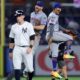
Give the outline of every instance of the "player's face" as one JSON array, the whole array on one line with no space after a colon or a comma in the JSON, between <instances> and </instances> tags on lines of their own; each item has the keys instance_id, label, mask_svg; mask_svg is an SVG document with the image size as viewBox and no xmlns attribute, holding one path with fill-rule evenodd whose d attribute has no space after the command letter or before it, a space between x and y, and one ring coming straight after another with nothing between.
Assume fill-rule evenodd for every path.
<instances>
[{"instance_id":1,"label":"player's face","mask_svg":"<svg viewBox=\"0 0 80 80\"><path fill-rule=\"evenodd\" d=\"M18 22L20 23L24 21L25 16L23 15L17 17L17 22Z\"/></svg>"},{"instance_id":2,"label":"player's face","mask_svg":"<svg viewBox=\"0 0 80 80\"><path fill-rule=\"evenodd\" d=\"M59 15L61 11L61 8L55 8L55 13Z\"/></svg>"},{"instance_id":3,"label":"player's face","mask_svg":"<svg viewBox=\"0 0 80 80\"><path fill-rule=\"evenodd\" d=\"M42 11L42 7L36 5L35 8L35 12L39 12L41 9Z\"/></svg>"}]
</instances>

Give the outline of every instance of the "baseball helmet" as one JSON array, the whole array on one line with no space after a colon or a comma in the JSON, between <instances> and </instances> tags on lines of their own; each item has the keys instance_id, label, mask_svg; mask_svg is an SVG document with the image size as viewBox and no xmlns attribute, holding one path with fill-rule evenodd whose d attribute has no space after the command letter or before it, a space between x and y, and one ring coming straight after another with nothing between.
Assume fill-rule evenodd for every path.
<instances>
[{"instance_id":1,"label":"baseball helmet","mask_svg":"<svg viewBox=\"0 0 80 80\"><path fill-rule=\"evenodd\" d=\"M42 7L44 7L44 2L42 1L37 1L36 5Z\"/></svg>"},{"instance_id":2,"label":"baseball helmet","mask_svg":"<svg viewBox=\"0 0 80 80\"><path fill-rule=\"evenodd\" d=\"M52 8L61 8L61 4L57 2L52 4Z\"/></svg>"},{"instance_id":3,"label":"baseball helmet","mask_svg":"<svg viewBox=\"0 0 80 80\"><path fill-rule=\"evenodd\" d=\"M17 17L23 15L25 15L23 10L16 10L14 16Z\"/></svg>"}]
</instances>

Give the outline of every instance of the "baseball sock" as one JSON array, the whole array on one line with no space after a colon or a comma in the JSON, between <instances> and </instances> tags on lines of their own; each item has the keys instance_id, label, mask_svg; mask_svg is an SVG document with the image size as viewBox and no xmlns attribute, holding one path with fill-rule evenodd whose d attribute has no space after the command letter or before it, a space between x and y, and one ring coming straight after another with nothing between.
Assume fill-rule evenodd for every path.
<instances>
[{"instance_id":1,"label":"baseball sock","mask_svg":"<svg viewBox=\"0 0 80 80\"><path fill-rule=\"evenodd\" d=\"M20 70L15 70L15 80L20 80Z\"/></svg>"},{"instance_id":2,"label":"baseball sock","mask_svg":"<svg viewBox=\"0 0 80 80\"><path fill-rule=\"evenodd\" d=\"M14 76L14 71L11 71L7 77L7 79L5 80L12 80Z\"/></svg>"},{"instance_id":3,"label":"baseball sock","mask_svg":"<svg viewBox=\"0 0 80 80\"><path fill-rule=\"evenodd\" d=\"M52 80L55 80L55 78L52 78Z\"/></svg>"},{"instance_id":4,"label":"baseball sock","mask_svg":"<svg viewBox=\"0 0 80 80\"><path fill-rule=\"evenodd\" d=\"M56 71L57 69L57 58L53 58L52 60L53 70Z\"/></svg>"},{"instance_id":5,"label":"baseball sock","mask_svg":"<svg viewBox=\"0 0 80 80\"><path fill-rule=\"evenodd\" d=\"M35 72L28 72L28 79L31 80L32 80L34 73Z\"/></svg>"}]
</instances>

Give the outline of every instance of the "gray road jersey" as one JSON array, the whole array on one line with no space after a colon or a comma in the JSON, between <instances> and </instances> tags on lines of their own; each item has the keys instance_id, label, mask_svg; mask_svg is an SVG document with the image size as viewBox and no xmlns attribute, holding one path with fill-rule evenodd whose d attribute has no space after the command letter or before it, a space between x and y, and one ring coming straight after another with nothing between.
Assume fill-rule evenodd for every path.
<instances>
[{"instance_id":1,"label":"gray road jersey","mask_svg":"<svg viewBox=\"0 0 80 80\"><path fill-rule=\"evenodd\" d=\"M38 13L32 12L30 18L30 22L34 25L32 26L42 25L46 25L47 21L47 17L45 13L44 12L40 12Z\"/></svg>"},{"instance_id":2,"label":"gray road jersey","mask_svg":"<svg viewBox=\"0 0 80 80\"><path fill-rule=\"evenodd\" d=\"M48 26L47 24L48 29L50 25L51 24L55 25L53 27L53 31L59 31L59 24L58 20L59 16L52 12L49 14L48 21Z\"/></svg>"}]
</instances>

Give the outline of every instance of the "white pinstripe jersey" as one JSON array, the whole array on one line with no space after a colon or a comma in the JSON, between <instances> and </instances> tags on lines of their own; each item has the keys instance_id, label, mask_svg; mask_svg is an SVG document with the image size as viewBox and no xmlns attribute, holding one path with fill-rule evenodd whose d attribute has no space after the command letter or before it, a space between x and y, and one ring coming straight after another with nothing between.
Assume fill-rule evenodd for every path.
<instances>
[{"instance_id":1,"label":"white pinstripe jersey","mask_svg":"<svg viewBox=\"0 0 80 80\"><path fill-rule=\"evenodd\" d=\"M14 38L15 44L16 45L21 46L26 45L30 45L30 36L35 34L32 24L26 21L24 23L20 25L21 24L16 23L13 25L12 25L9 37L12 38Z\"/></svg>"}]
</instances>

